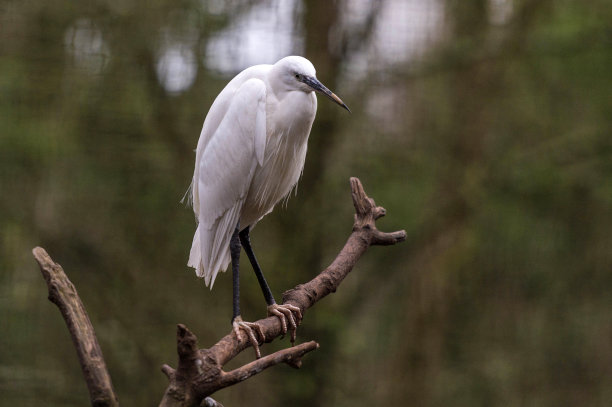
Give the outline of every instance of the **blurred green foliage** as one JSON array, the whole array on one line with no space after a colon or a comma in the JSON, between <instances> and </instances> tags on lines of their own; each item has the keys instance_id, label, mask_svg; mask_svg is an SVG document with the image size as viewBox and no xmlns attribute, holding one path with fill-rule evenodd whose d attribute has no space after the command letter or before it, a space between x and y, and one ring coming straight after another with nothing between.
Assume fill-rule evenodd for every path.
<instances>
[{"instance_id":1,"label":"blurred green foliage","mask_svg":"<svg viewBox=\"0 0 612 407\"><path fill-rule=\"evenodd\" d=\"M338 291L307 313L297 340L317 340L322 348L307 356L300 372L280 366L214 396L226 405L274 406L295 405L611 406L612 400L612 9L606 1L477 0L432 2L443 12L434 37L419 55L392 63L368 64L356 75L353 67L386 23L384 8L400 0L372 2L357 30L345 18L358 1L297 3L293 51L313 60L321 80L341 95L354 112L350 116L323 99L312 132L305 171L297 195L259 224L253 233L253 242L276 296L325 267L344 243L353 223L347 177L360 176L368 193L390 214L378 224L382 230L407 229L408 241L395 247L371 249ZM208 106L233 74L209 68L216 55L205 52L214 37L266 2L126 1L73 2L57 1L2 1L0 11L0 406L85 406L89 400L72 345L60 315L46 299L46 288L29 250L39 244L61 263L78 289L96 329L122 405L155 405L167 384L158 367L176 363L174 335L176 322L188 324L205 348L228 332L231 313L231 279L221 275L211 293L185 264L195 226L191 211L178 203L190 181L197 138ZM168 32L185 43L197 62L192 84L174 92L159 77L159 48ZM243 273L242 305L246 319L260 318L266 310L253 274ZM264 347L267 352L289 345L286 339ZM430 3L411 1L411 12Z\"/></svg>"}]
</instances>

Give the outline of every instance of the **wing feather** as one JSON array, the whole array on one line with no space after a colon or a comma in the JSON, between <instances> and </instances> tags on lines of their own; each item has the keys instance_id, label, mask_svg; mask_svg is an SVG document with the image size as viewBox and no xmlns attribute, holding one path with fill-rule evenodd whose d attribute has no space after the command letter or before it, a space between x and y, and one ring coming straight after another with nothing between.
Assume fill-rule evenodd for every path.
<instances>
[{"instance_id":1,"label":"wing feather","mask_svg":"<svg viewBox=\"0 0 612 407\"><path fill-rule=\"evenodd\" d=\"M216 129L203 146L203 152L198 145L196 168L194 175L194 208L199 224L193 242L188 265L195 268L198 275L205 278L206 285L211 287L219 270L225 271L230 261L229 242L232 234L240 218L241 210L247 195L256 167L262 163L266 140L266 87L264 82L258 79L249 79L240 86L233 96L225 111L221 109L211 110L208 115L223 115Z\"/></svg>"}]
</instances>

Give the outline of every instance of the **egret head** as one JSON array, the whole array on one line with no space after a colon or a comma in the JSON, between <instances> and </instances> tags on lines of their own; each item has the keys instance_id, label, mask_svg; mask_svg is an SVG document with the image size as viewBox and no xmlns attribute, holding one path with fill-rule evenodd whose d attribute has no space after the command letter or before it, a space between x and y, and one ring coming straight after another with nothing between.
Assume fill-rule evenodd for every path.
<instances>
[{"instance_id":1,"label":"egret head","mask_svg":"<svg viewBox=\"0 0 612 407\"><path fill-rule=\"evenodd\" d=\"M315 91L324 95L345 109L350 112L350 110L343 101L320 82L316 77L316 70L310 61L305 58L298 56L289 56L280 60L274 65L274 69L281 78L281 80L288 90L300 90L307 93Z\"/></svg>"}]
</instances>

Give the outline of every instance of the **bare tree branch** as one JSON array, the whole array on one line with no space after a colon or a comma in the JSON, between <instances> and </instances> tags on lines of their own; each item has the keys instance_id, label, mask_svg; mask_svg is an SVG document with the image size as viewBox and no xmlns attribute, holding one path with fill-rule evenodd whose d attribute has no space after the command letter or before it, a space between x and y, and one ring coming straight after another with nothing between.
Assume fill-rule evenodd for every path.
<instances>
[{"instance_id":1,"label":"bare tree branch","mask_svg":"<svg viewBox=\"0 0 612 407\"><path fill-rule=\"evenodd\" d=\"M317 349L319 346L315 341L311 341L289 348L285 349L263 357L223 375L223 380L226 385L229 386L245 380L267 368L280 363L287 363L294 367L300 368L301 362L301 356L310 351Z\"/></svg>"},{"instance_id":2,"label":"bare tree branch","mask_svg":"<svg viewBox=\"0 0 612 407\"><path fill-rule=\"evenodd\" d=\"M79 358L80 363L88 388L92 405L96 407L119 406L105 362L92 325L86 311L74 286L68 278L61 266L53 261L46 251L40 247L35 247L32 252L39 265L48 287L50 301L57 305L67 325Z\"/></svg>"},{"instance_id":3,"label":"bare tree branch","mask_svg":"<svg viewBox=\"0 0 612 407\"><path fill-rule=\"evenodd\" d=\"M161 369L170 381L161 402L160 407L171 407L223 406L208 396L221 389L245 380L269 367L284 363L297 368L301 367L301 356L320 347L316 342L310 341L263 357L229 372L223 370L224 365L245 349L251 346L246 336L238 339L232 331L209 349L199 349L196 336L185 325L179 324L177 330L178 367L174 369L164 364ZM38 262L49 289L49 299L59 307L70 331L90 393L93 406L118 406L107 369L91 323L75 288L65 274L61 266L53 261L43 248L37 247L32 252ZM283 302L299 307L302 313L324 297L335 291L365 251L372 245L391 245L405 240L407 234L403 230L390 233L380 232L374 223L387 212L367 196L358 178L351 178L351 191L356 213L352 232L345 245L331 265L309 282L299 285L283 294ZM255 322L261 326L267 343L282 335L280 320L276 317L269 317Z\"/></svg>"},{"instance_id":4,"label":"bare tree branch","mask_svg":"<svg viewBox=\"0 0 612 407\"><path fill-rule=\"evenodd\" d=\"M179 366L175 374L167 374L169 367L165 365L162 369L169 378L170 384L159 406L197 406L203 398L223 388L244 380L266 368L281 362L288 362L297 358L298 362L294 367L299 367L299 358L307 352L318 348L318 344L310 342L277 352L248 364L229 373L223 372L222 367L242 351L250 346L249 340L244 336L241 341L231 332L210 348L197 350L197 338L184 326L179 324L177 336L179 359ZM331 265L310 281L285 292L283 296L283 303L289 303L300 308L302 313L328 294L335 292L342 280L346 277L363 253L372 245L389 245L404 241L406 237L405 230L389 233L381 232L376 228L375 221L386 214L385 209L376 205L373 199L367 196L358 178L351 178L350 182L354 207L356 211L353 230L345 245ZM269 317L255 322L261 326L268 343L282 334L280 320L275 317Z\"/></svg>"}]
</instances>

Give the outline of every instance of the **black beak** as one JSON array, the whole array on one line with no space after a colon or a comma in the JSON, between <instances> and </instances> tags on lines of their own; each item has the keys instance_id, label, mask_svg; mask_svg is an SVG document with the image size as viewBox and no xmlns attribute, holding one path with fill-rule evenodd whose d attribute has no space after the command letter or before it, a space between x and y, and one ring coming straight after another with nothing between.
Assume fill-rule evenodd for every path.
<instances>
[{"instance_id":1,"label":"black beak","mask_svg":"<svg viewBox=\"0 0 612 407\"><path fill-rule=\"evenodd\" d=\"M351 112L347 105L336 95L332 92L320 82L317 78L309 76L304 76L302 81L309 86L319 93L323 94L336 103L347 110L349 113Z\"/></svg>"}]
</instances>

